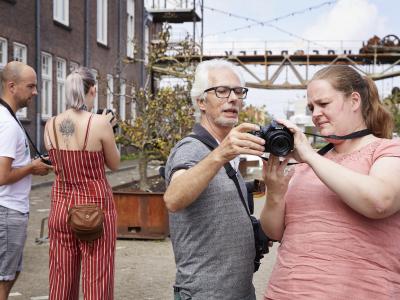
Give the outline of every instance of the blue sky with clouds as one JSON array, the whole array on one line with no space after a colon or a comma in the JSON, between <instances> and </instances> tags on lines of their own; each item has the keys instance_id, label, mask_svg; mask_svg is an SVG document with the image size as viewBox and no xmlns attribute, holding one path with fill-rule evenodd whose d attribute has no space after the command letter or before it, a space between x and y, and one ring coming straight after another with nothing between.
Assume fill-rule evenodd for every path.
<instances>
[{"instance_id":1,"label":"blue sky with clouds","mask_svg":"<svg viewBox=\"0 0 400 300\"><path fill-rule=\"evenodd\" d=\"M263 47L272 48L278 52L283 49L311 49L346 48L359 49L364 41L375 35L382 37L388 34L395 34L400 37L400 19L399 15L400 1L396 0L340 0L336 1L314 0L299 0L293 1L271 0L267 1L255 0L204 0L204 43L205 51L223 53L224 49L231 50L232 46L236 50L253 48L262 50ZM304 90L288 91L279 91L251 89L247 102L256 105L266 105L268 111L277 117L282 117L289 104L304 98L305 94ZM295 12L301 11L311 7L316 8L300 13L296 13L292 16L280 19L271 23L272 26L264 25L254 25L249 28L235 31L230 30L253 24L255 20L266 21ZM398 77L378 82L378 87L381 94L387 95L393 86L400 86L400 81ZM191 24L175 27L175 33L179 35L187 31L192 32ZM230 13L238 16L249 17L248 21L225 14ZM254 71L262 77L264 72L256 67ZM196 28L196 36L200 36L200 23ZM222 13L215 10L220 10L226 13Z\"/></svg>"}]
</instances>

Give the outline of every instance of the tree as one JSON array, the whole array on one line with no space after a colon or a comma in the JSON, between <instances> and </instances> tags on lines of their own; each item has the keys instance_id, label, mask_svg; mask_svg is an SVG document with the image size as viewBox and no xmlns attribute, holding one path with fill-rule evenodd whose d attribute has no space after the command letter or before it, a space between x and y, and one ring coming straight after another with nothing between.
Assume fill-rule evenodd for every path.
<instances>
[{"instance_id":1,"label":"tree","mask_svg":"<svg viewBox=\"0 0 400 300\"><path fill-rule=\"evenodd\" d=\"M136 118L120 122L121 132L117 137L117 142L130 147L137 154L139 162L140 189L145 191L149 189L147 170L148 163L153 160L166 160L172 147L181 139L189 133L194 123L194 111L190 96L191 83L193 76L191 61L191 56L196 53L193 43L188 38L176 44L169 43L170 33L170 27L165 26L159 34L159 41L150 45L148 62L145 69L147 73L145 86L137 90L133 89L129 99L136 104ZM161 79L163 75L173 76L177 82L174 87L155 87L155 79ZM183 58L178 61L175 57Z\"/></svg>"},{"instance_id":2,"label":"tree","mask_svg":"<svg viewBox=\"0 0 400 300\"><path fill-rule=\"evenodd\" d=\"M255 106L251 105L248 105L243 108L239 115L239 123L247 122L261 125L265 125L270 123L272 119L272 118L269 114L265 109L265 105L259 108Z\"/></svg>"},{"instance_id":3,"label":"tree","mask_svg":"<svg viewBox=\"0 0 400 300\"><path fill-rule=\"evenodd\" d=\"M400 89L397 87L393 87L391 95L387 96L383 101L384 105L392 112L394 118L395 124L394 132L395 131L399 136L400 132Z\"/></svg>"}]
</instances>

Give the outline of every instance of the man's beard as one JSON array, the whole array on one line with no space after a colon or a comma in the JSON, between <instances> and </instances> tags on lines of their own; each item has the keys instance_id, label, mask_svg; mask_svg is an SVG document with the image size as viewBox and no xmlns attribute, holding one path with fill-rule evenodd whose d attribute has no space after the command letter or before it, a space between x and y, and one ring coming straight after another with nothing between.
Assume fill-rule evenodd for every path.
<instances>
[{"instance_id":1,"label":"man's beard","mask_svg":"<svg viewBox=\"0 0 400 300\"><path fill-rule=\"evenodd\" d=\"M238 123L238 119L228 119L221 116L215 119L215 123L221 126L226 127L233 127L237 125Z\"/></svg>"},{"instance_id":2,"label":"man's beard","mask_svg":"<svg viewBox=\"0 0 400 300\"><path fill-rule=\"evenodd\" d=\"M29 104L32 98L24 98L26 99L21 99L17 102L19 107L17 108L20 109L30 106L29 105Z\"/></svg>"}]
</instances>

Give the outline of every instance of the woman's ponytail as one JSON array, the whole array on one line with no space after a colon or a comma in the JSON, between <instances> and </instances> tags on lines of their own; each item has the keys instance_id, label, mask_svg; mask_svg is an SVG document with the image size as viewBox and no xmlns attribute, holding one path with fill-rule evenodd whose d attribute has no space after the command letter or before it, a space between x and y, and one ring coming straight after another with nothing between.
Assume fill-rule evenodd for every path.
<instances>
[{"instance_id":1,"label":"woman's ponytail","mask_svg":"<svg viewBox=\"0 0 400 300\"><path fill-rule=\"evenodd\" d=\"M393 133L394 125L393 117L391 113L385 107L380 100L377 88L374 82L368 77L364 76L363 78L366 84L367 94L362 104L362 114L367 126L372 132L376 136L382 138L391 138Z\"/></svg>"}]
</instances>

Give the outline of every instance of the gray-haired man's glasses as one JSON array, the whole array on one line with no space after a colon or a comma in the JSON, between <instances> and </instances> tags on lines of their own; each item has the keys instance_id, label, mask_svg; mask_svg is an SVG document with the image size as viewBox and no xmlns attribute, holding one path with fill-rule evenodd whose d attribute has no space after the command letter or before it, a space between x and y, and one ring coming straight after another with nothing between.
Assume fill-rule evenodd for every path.
<instances>
[{"instance_id":1,"label":"gray-haired man's glasses","mask_svg":"<svg viewBox=\"0 0 400 300\"><path fill-rule=\"evenodd\" d=\"M205 93L210 91L214 91L217 98L229 98L230 95L232 91L233 91L237 98L240 99L245 99L247 95L248 89L243 87L235 87L231 88L227 86L219 86L215 87L212 87L205 90L204 91Z\"/></svg>"}]
</instances>

